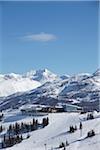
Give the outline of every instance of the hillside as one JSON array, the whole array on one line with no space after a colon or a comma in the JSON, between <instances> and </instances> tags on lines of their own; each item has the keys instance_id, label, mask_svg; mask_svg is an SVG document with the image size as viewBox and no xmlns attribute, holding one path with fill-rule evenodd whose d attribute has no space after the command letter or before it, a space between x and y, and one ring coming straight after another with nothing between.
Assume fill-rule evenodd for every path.
<instances>
[{"instance_id":1,"label":"hillside","mask_svg":"<svg viewBox=\"0 0 100 150\"><path fill-rule=\"evenodd\" d=\"M46 145L46 149L49 150L53 149L54 150L59 150L61 149L57 148L61 143L61 142L65 142L67 140L69 144L69 146L65 147L69 150L73 150L73 148L76 150L87 150L90 148L93 150L99 149L100 145L100 113L94 112L95 119L91 120L84 120L85 117L86 119L86 114L82 115L81 115L77 113L53 113L48 115L49 119L49 125L43 129L40 129L29 133L31 138L23 140L22 142L10 148L7 148L7 150L22 150L20 149L27 150L33 150L31 149L40 150L44 150L45 148L45 143ZM3 125L6 127L11 123L19 122L23 121L24 122L30 122L32 119L32 117L25 116L21 116L20 112L18 111L9 111L9 115L6 111L5 114L5 118L2 124ZM78 130L74 133L68 133L69 127L70 125L74 125L73 126L77 125ZM96 135L95 136L90 138L86 138L87 134L87 132L91 130L91 129L95 130ZM83 126L82 133L79 129L80 120L82 122ZM41 121L42 118L40 117L36 118ZM28 134L23 134L23 137L26 137L27 135Z\"/></svg>"},{"instance_id":2,"label":"hillside","mask_svg":"<svg viewBox=\"0 0 100 150\"><path fill-rule=\"evenodd\" d=\"M25 76L17 76L16 78L11 76L6 76L7 79L5 79L5 76L3 77L5 80L1 82L0 87L0 91L2 94L2 91L7 93L10 90L14 92L14 89L16 92L16 88L21 89L20 93L12 93L14 94L7 96L9 97L4 97L0 98L0 108L2 109L6 109L14 106L19 107L25 104L31 103L31 104L35 103L49 105L54 105L60 102L70 103L74 103L84 107L86 109L95 110L99 110L100 90L100 70L98 69L95 73L91 74L86 74L86 73L74 75L69 77L70 76L67 76L63 78L56 75L45 69L44 70L38 71L34 73L34 72L29 73ZM9 85L4 84L4 83L8 83L9 81ZM27 86L27 91L26 89ZM22 91L24 90L25 92Z\"/></svg>"}]
</instances>

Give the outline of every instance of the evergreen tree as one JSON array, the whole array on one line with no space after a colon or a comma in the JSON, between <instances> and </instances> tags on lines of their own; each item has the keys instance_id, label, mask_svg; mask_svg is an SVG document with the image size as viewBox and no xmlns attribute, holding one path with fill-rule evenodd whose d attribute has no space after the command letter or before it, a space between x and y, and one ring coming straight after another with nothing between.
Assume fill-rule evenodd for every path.
<instances>
[{"instance_id":1,"label":"evergreen tree","mask_svg":"<svg viewBox=\"0 0 100 150\"><path fill-rule=\"evenodd\" d=\"M66 146L70 145L69 144L67 140L66 141Z\"/></svg>"},{"instance_id":2,"label":"evergreen tree","mask_svg":"<svg viewBox=\"0 0 100 150\"><path fill-rule=\"evenodd\" d=\"M0 127L0 132L4 131L3 130L2 124Z\"/></svg>"},{"instance_id":3,"label":"evergreen tree","mask_svg":"<svg viewBox=\"0 0 100 150\"><path fill-rule=\"evenodd\" d=\"M23 139L22 133L20 139L21 137L21 142Z\"/></svg>"},{"instance_id":4,"label":"evergreen tree","mask_svg":"<svg viewBox=\"0 0 100 150\"><path fill-rule=\"evenodd\" d=\"M74 129L77 130L77 127L76 124Z\"/></svg>"},{"instance_id":5,"label":"evergreen tree","mask_svg":"<svg viewBox=\"0 0 100 150\"><path fill-rule=\"evenodd\" d=\"M35 119L33 117L33 123L32 121L33 127L35 123Z\"/></svg>"},{"instance_id":6,"label":"evergreen tree","mask_svg":"<svg viewBox=\"0 0 100 150\"><path fill-rule=\"evenodd\" d=\"M36 120L35 125L35 129L38 129L38 120Z\"/></svg>"},{"instance_id":7,"label":"evergreen tree","mask_svg":"<svg viewBox=\"0 0 100 150\"><path fill-rule=\"evenodd\" d=\"M82 127L82 123L80 122L79 128L81 131Z\"/></svg>"},{"instance_id":8,"label":"evergreen tree","mask_svg":"<svg viewBox=\"0 0 100 150\"><path fill-rule=\"evenodd\" d=\"M6 141L6 137L4 133L3 141L5 142Z\"/></svg>"},{"instance_id":9,"label":"evergreen tree","mask_svg":"<svg viewBox=\"0 0 100 150\"><path fill-rule=\"evenodd\" d=\"M65 144L62 142L59 146L59 148L61 148L65 147Z\"/></svg>"}]
</instances>

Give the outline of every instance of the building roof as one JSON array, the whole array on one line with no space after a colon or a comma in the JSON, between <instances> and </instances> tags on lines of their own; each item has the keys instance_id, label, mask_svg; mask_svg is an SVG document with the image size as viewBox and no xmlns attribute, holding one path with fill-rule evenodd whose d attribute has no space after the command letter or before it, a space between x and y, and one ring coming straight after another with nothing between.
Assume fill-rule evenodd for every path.
<instances>
[{"instance_id":1,"label":"building roof","mask_svg":"<svg viewBox=\"0 0 100 150\"><path fill-rule=\"evenodd\" d=\"M79 108L83 108L81 107L73 104L63 103L58 103L62 106L70 107Z\"/></svg>"}]
</instances>

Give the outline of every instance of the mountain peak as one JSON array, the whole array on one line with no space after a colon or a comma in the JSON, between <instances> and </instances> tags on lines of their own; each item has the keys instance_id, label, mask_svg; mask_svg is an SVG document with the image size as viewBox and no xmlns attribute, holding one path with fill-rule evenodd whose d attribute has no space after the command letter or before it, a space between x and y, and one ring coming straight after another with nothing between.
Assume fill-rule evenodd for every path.
<instances>
[{"instance_id":1,"label":"mountain peak","mask_svg":"<svg viewBox=\"0 0 100 150\"><path fill-rule=\"evenodd\" d=\"M26 77L28 77L34 80L38 81L42 83L44 83L48 81L53 81L59 78L58 77L58 76L47 69L45 68L46 69L32 70L26 74Z\"/></svg>"},{"instance_id":2,"label":"mountain peak","mask_svg":"<svg viewBox=\"0 0 100 150\"><path fill-rule=\"evenodd\" d=\"M41 69L38 71L45 72L51 72L46 68L45 69Z\"/></svg>"},{"instance_id":3,"label":"mountain peak","mask_svg":"<svg viewBox=\"0 0 100 150\"><path fill-rule=\"evenodd\" d=\"M100 76L100 68L99 68L92 74L95 76Z\"/></svg>"},{"instance_id":4,"label":"mountain peak","mask_svg":"<svg viewBox=\"0 0 100 150\"><path fill-rule=\"evenodd\" d=\"M40 74L47 73L48 73L48 74L52 72L50 71L49 70L45 68L46 69L40 69L35 71Z\"/></svg>"}]
</instances>

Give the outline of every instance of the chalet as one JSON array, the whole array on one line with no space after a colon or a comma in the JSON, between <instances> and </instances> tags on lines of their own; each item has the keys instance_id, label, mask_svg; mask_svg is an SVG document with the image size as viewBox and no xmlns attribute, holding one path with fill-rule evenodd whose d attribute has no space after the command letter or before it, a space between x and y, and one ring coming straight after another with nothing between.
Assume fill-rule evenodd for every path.
<instances>
[{"instance_id":1,"label":"chalet","mask_svg":"<svg viewBox=\"0 0 100 150\"><path fill-rule=\"evenodd\" d=\"M52 112L64 112L64 110L63 106L62 106L56 105L58 106L55 106L52 108Z\"/></svg>"},{"instance_id":2,"label":"chalet","mask_svg":"<svg viewBox=\"0 0 100 150\"><path fill-rule=\"evenodd\" d=\"M43 107L41 111L44 112L53 113L60 112L64 112L64 110L62 106L46 106L44 107Z\"/></svg>"},{"instance_id":3,"label":"chalet","mask_svg":"<svg viewBox=\"0 0 100 150\"><path fill-rule=\"evenodd\" d=\"M23 107L22 106L21 111L22 115L26 115L35 116L47 115L49 113L64 112L64 110L63 106L55 106L41 105L28 105Z\"/></svg>"},{"instance_id":4,"label":"chalet","mask_svg":"<svg viewBox=\"0 0 100 150\"><path fill-rule=\"evenodd\" d=\"M27 105L21 108L22 115L37 116L49 115L48 114L48 113L52 113L63 112L81 112L82 110L82 108L76 105L68 104L64 103L62 104L58 103L60 104L54 106L42 105L28 105L30 106Z\"/></svg>"}]
</instances>

